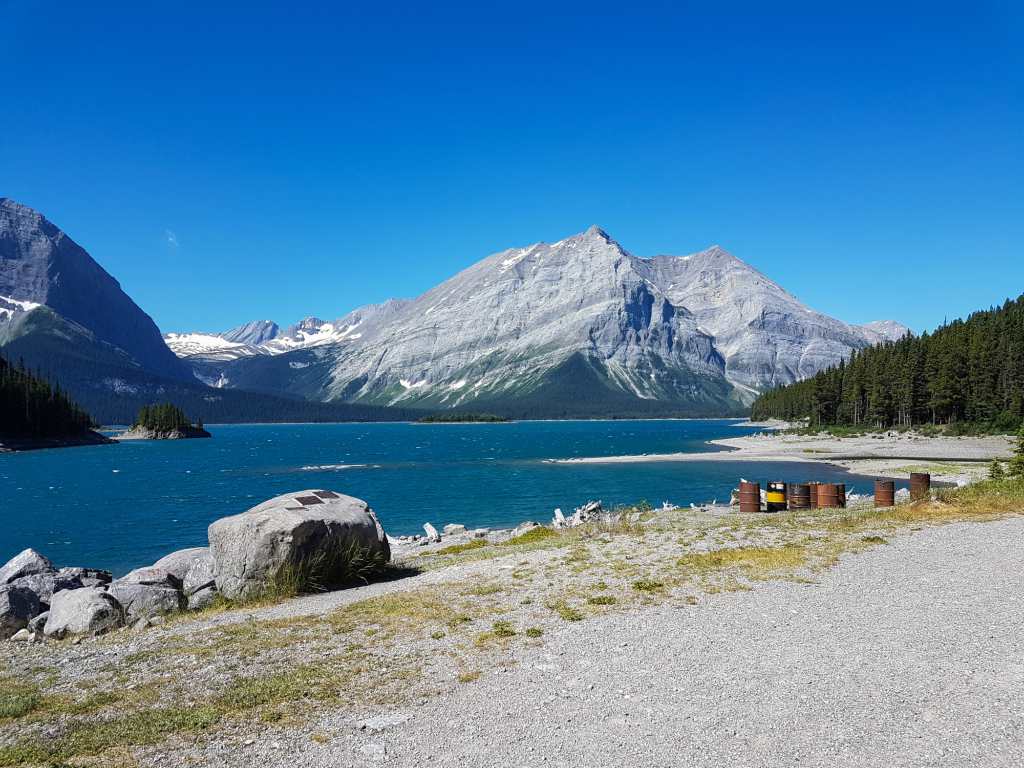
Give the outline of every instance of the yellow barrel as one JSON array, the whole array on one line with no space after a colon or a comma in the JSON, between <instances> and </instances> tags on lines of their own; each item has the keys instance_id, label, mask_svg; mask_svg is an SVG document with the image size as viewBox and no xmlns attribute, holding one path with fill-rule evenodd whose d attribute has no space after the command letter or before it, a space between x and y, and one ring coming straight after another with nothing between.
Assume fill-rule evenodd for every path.
<instances>
[{"instance_id":1,"label":"yellow barrel","mask_svg":"<svg viewBox=\"0 0 1024 768\"><path fill-rule=\"evenodd\" d=\"M785 511L787 504L786 484L783 482L769 482L766 489L766 511L770 512Z\"/></svg>"}]
</instances>

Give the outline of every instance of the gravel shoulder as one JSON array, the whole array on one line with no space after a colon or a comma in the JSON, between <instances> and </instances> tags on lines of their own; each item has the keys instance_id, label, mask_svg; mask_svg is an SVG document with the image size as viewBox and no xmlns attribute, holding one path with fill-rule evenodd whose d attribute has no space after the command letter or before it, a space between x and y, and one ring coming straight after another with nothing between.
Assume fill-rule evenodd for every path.
<instances>
[{"instance_id":1,"label":"gravel shoulder","mask_svg":"<svg viewBox=\"0 0 1024 768\"><path fill-rule=\"evenodd\" d=\"M6 644L0 659L0 765L207 766L345 766L385 761L398 765L628 765L1011 765L1021 758L1023 686L1024 484L1009 481L941 492L933 499L879 511L865 504L851 509L748 515L728 509L650 510L560 531L542 528L503 542L417 548L416 575L348 590L177 618L143 631L123 630L77 643Z\"/></svg>"},{"instance_id":2,"label":"gravel shoulder","mask_svg":"<svg viewBox=\"0 0 1024 768\"><path fill-rule=\"evenodd\" d=\"M400 766L723 766L799 765L804 766L1018 766L1024 762L1024 559L1024 518L988 523L961 523L928 530L845 560L816 584L770 583L749 592L713 594L694 606L664 606L602 617L550 633L542 646L517 648L512 664L444 697L367 721L325 716L318 726L328 743L269 736L234 751L213 745L196 756L203 764L341 766L381 761Z\"/></svg>"}]
</instances>

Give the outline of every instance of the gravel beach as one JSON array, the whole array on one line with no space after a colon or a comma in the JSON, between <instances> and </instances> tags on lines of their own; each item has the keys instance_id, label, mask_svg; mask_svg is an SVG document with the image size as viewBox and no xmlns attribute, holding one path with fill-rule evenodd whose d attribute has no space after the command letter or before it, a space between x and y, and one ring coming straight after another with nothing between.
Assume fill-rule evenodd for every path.
<instances>
[{"instance_id":1,"label":"gravel beach","mask_svg":"<svg viewBox=\"0 0 1024 768\"><path fill-rule=\"evenodd\" d=\"M898 475L916 471L929 472L939 482L962 484L982 478L987 474L989 461L994 458L1007 459L1012 455L1013 438L1006 436L964 437L928 436L896 432L846 437L826 435L801 435L778 432L765 432L754 435L713 440L708 443L728 450L697 453L646 454L603 457L586 457L552 460L555 464L599 464L696 461L741 461L745 462L794 461L830 463L863 475ZM753 426L779 427L782 423L760 423Z\"/></svg>"},{"instance_id":2,"label":"gravel beach","mask_svg":"<svg viewBox=\"0 0 1024 768\"><path fill-rule=\"evenodd\" d=\"M865 502L848 509L745 515L733 509L650 509L566 530L534 528L518 538L403 548L401 578L273 603L232 606L69 642L5 643L0 660L0 765L197 766L438 766L915 765L1019 765L1024 757L1024 488L1009 482L936 493L933 499L878 511Z\"/></svg>"},{"instance_id":3,"label":"gravel beach","mask_svg":"<svg viewBox=\"0 0 1024 768\"><path fill-rule=\"evenodd\" d=\"M925 531L844 561L815 585L772 583L747 592L712 595L693 607L662 607L605 616L549 634L542 646L517 649L514 663L442 698L365 721L326 717L317 725L327 744L275 734L238 747L215 743L190 757L205 765L354 766L378 761L399 766L819 766L1020 766L1024 753L1024 518L983 524L963 523Z\"/></svg>"}]
</instances>

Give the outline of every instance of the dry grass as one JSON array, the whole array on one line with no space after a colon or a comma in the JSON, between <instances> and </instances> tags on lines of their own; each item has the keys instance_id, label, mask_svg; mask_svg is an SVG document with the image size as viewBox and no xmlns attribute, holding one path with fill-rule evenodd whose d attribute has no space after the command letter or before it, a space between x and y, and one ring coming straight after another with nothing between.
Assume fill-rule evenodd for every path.
<instances>
[{"instance_id":1,"label":"dry grass","mask_svg":"<svg viewBox=\"0 0 1024 768\"><path fill-rule=\"evenodd\" d=\"M806 547L792 544L781 547L762 547L752 546L731 548L702 553L694 553L685 555L678 560L678 565L689 573L703 574L733 569L742 573L745 577L758 580L770 578L784 572L791 572L808 564L808 553Z\"/></svg>"}]
</instances>

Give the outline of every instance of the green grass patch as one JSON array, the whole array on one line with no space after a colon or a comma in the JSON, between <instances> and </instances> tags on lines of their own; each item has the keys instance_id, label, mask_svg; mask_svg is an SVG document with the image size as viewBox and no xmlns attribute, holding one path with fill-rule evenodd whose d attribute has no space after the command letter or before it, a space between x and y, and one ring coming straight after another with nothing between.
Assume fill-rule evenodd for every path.
<instances>
[{"instance_id":1,"label":"green grass patch","mask_svg":"<svg viewBox=\"0 0 1024 768\"><path fill-rule=\"evenodd\" d=\"M481 549L487 546L488 542L484 539L474 539L464 543L452 545L438 550L431 554L440 555L454 555L473 550Z\"/></svg>"},{"instance_id":2,"label":"green grass patch","mask_svg":"<svg viewBox=\"0 0 1024 768\"><path fill-rule=\"evenodd\" d=\"M552 529L543 526L539 526L528 531L520 535L503 542L503 546L513 546L527 544L531 544L546 541L559 537L559 533Z\"/></svg>"},{"instance_id":3,"label":"green grass patch","mask_svg":"<svg viewBox=\"0 0 1024 768\"><path fill-rule=\"evenodd\" d=\"M662 591L665 586L662 582L651 580L642 580L633 581L633 588L637 591L650 593Z\"/></svg>"},{"instance_id":4,"label":"green grass patch","mask_svg":"<svg viewBox=\"0 0 1024 768\"><path fill-rule=\"evenodd\" d=\"M570 605L564 600L557 600L547 606L564 620L572 622L582 621L585 617L583 613Z\"/></svg>"}]
</instances>

